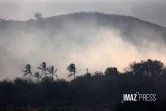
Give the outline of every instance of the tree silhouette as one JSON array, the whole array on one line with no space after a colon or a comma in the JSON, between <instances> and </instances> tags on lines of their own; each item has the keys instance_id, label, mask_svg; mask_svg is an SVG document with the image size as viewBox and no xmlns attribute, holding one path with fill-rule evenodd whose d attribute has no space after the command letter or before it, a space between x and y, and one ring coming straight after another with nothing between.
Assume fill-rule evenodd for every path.
<instances>
[{"instance_id":1,"label":"tree silhouette","mask_svg":"<svg viewBox=\"0 0 166 111\"><path fill-rule=\"evenodd\" d=\"M75 64L71 63L67 68L67 70L71 73L66 77L72 77L70 76L74 75L74 80L75 78L76 69Z\"/></svg>"},{"instance_id":2,"label":"tree silhouette","mask_svg":"<svg viewBox=\"0 0 166 111\"><path fill-rule=\"evenodd\" d=\"M26 65L25 66L25 70L23 70L24 74L23 76L25 76L29 74L29 79L31 83L31 74L32 76L31 66L32 65L28 64Z\"/></svg>"},{"instance_id":3,"label":"tree silhouette","mask_svg":"<svg viewBox=\"0 0 166 111\"><path fill-rule=\"evenodd\" d=\"M94 106L98 106L102 108L106 108L112 111L118 111L125 110L132 111L133 107L137 109L142 111L144 109L149 110L149 106L154 106L158 109L150 108L150 111L154 110L155 111L165 111L166 107L165 106L166 94L165 96L166 90L166 78L160 79L157 78L162 77L166 71L163 63L159 61L149 59L149 60L136 63L134 65L130 70L130 72L118 72L117 67L108 67L105 72L105 75L102 71L98 71L91 73L84 73L84 75L77 76L74 81L68 81L61 79L56 80L52 82L52 76L45 77L41 79L40 83L29 82L29 79L16 78L16 79L10 81L9 79L4 80L0 80L0 110L4 111L3 109L5 106L7 110L19 111L30 111L33 109L26 109L29 108L33 108L47 110L45 109L51 110L51 109L55 110L59 110L59 108L68 108L63 110L69 110L74 107L78 108L78 111L83 106L88 105L88 109L94 108ZM153 100L152 101L146 102L141 101L135 102L125 102L121 103L120 99L122 99L122 94L130 93L134 93L138 91L144 94L154 94L159 95L156 101L152 96ZM75 64L70 64L66 69L70 72L72 77L76 71ZM47 68L47 73L54 74L56 71L53 66ZM30 64L27 64L24 71L26 75L31 72ZM14 110L12 106L19 106L23 110L18 110L18 107ZM39 78L40 76L38 72L34 74ZM155 79L153 76L150 75L155 75ZM152 102L153 104L149 103Z\"/></svg>"},{"instance_id":4,"label":"tree silhouette","mask_svg":"<svg viewBox=\"0 0 166 111\"><path fill-rule=\"evenodd\" d=\"M42 67L36 67L41 70L42 70L41 78L43 74L44 72L45 78L46 76L47 72L46 74L47 68L46 62L41 62L43 63L39 65Z\"/></svg>"},{"instance_id":5,"label":"tree silhouette","mask_svg":"<svg viewBox=\"0 0 166 111\"><path fill-rule=\"evenodd\" d=\"M119 73L117 69L118 68L112 67L110 67L106 69L105 74L106 75L118 75Z\"/></svg>"},{"instance_id":6,"label":"tree silhouette","mask_svg":"<svg viewBox=\"0 0 166 111\"><path fill-rule=\"evenodd\" d=\"M34 75L34 77L36 77L38 81L39 84L40 74L39 72L35 72Z\"/></svg>"},{"instance_id":7,"label":"tree silhouette","mask_svg":"<svg viewBox=\"0 0 166 111\"><path fill-rule=\"evenodd\" d=\"M38 20L41 20L42 18L42 14L40 13L35 13L34 17Z\"/></svg>"},{"instance_id":8,"label":"tree silhouette","mask_svg":"<svg viewBox=\"0 0 166 111\"><path fill-rule=\"evenodd\" d=\"M54 66L49 67L47 68L48 72L52 75L52 83L53 81L53 75L55 75L57 79L59 77L55 74L57 70L56 68L54 71Z\"/></svg>"},{"instance_id":9,"label":"tree silhouette","mask_svg":"<svg viewBox=\"0 0 166 111\"><path fill-rule=\"evenodd\" d=\"M147 76L154 79L160 79L165 76L166 76L165 72L166 68L165 68L163 63L160 61L148 59L147 61L141 61L140 63L132 62L134 63L130 64L129 69L132 73L133 75L140 76Z\"/></svg>"}]
</instances>

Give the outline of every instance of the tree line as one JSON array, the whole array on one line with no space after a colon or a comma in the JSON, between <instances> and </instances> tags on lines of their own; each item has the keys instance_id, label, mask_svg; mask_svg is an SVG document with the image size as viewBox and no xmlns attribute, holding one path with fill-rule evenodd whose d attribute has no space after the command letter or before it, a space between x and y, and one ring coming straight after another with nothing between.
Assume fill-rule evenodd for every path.
<instances>
[{"instance_id":1,"label":"tree line","mask_svg":"<svg viewBox=\"0 0 166 111\"><path fill-rule=\"evenodd\" d=\"M115 67L109 67L105 70L104 74L107 75L111 74L114 75L123 74L127 74L139 76L146 76L155 79L164 79L166 75L166 68L162 62L161 61L148 59L147 61L142 61L138 63L134 62L129 65L129 67L127 67L123 70L126 72L119 72L117 68ZM33 76L37 78L37 79L39 83L39 79L41 79L44 74L45 79L47 76L45 75L50 74L51 74L52 80L53 83L54 79L54 75L57 79L59 75L55 74L57 71L58 70L53 67L55 66L47 67L46 62L42 62L39 67L36 67L42 71L40 75L40 72L35 72ZM71 63L68 67L67 65L67 70L68 70L70 74L66 77L69 77L74 76L74 80L76 77L76 68L75 64ZM25 70L23 70L24 74L23 76L25 76L29 75L29 80L31 83L31 79L32 73L31 66L32 65L28 64L24 66Z\"/></svg>"},{"instance_id":2,"label":"tree line","mask_svg":"<svg viewBox=\"0 0 166 111\"><path fill-rule=\"evenodd\" d=\"M28 74L30 83L31 81L31 79L32 75L37 78L38 82L39 82L40 79L42 79L43 74L45 79L46 78L48 77L45 75L50 74L51 74L51 79L53 83L54 79L54 75L57 79L58 77L58 75L54 73L58 72L56 71L58 70L53 67L55 66L47 67L46 62L42 62L40 65L40 67L36 67L42 71L41 75L40 72L35 72L34 75L32 74L31 65L30 64L26 64L24 68L26 69L21 72L24 72L23 76L27 76ZM67 69L69 72L70 74L66 77L69 77L74 76L74 80L76 78L75 73L76 75L76 69L75 64L71 63L67 68Z\"/></svg>"},{"instance_id":3,"label":"tree line","mask_svg":"<svg viewBox=\"0 0 166 111\"><path fill-rule=\"evenodd\" d=\"M17 78L13 80L4 80L0 81L0 110L7 108L27 108L40 109L44 111L48 110L51 111L55 111L59 108L69 108L65 110L70 110L73 108L79 109L83 108L90 109L95 109L95 111L106 108L107 110L116 111L134 111L132 110L151 111L156 110L160 111L164 111L165 105L166 95L166 67L161 61L148 59L147 61L134 62L129 65L124 72L120 72L116 67L108 67L104 72L98 71L91 73L89 72L76 77L77 72L75 64L71 64L66 68L70 73L67 77L74 76L74 79L70 81L66 81L65 79L59 79L56 75L57 69L52 66L47 68L46 62L42 62L38 68L41 72L32 73L30 64L25 65L24 75L29 76L29 80L25 79ZM156 94L156 102L152 102L130 103L121 103L122 97L123 99L123 94L132 94L136 92L139 92L143 94ZM31 81L31 76L33 75L42 80L37 82ZM56 76L56 79L54 80L53 76ZM46 75L50 74L51 78ZM27 111L33 111L32 109ZM4 111L9 111L8 109ZM25 109L21 110L25 111Z\"/></svg>"}]
</instances>

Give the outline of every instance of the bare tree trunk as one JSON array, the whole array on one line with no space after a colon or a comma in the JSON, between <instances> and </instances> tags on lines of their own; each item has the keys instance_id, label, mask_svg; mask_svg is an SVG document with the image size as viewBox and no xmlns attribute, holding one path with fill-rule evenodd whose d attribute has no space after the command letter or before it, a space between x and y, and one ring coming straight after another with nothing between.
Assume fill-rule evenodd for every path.
<instances>
[{"instance_id":1,"label":"bare tree trunk","mask_svg":"<svg viewBox=\"0 0 166 111\"><path fill-rule=\"evenodd\" d=\"M46 77L46 69L45 71L45 79Z\"/></svg>"},{"instance_id":2,"label":"bare tree trunk","mask_svg":"<svg viewBox=\"0 0 166 111\"><path fill-rule=\"evenodd\" d=\"M39 82L39 76L38 78L38 84Z\"/></svg>"},{"instance_id":3,"label":"bare tree trunk","mask_svg":"<svg viewBox=\"0 0 166 111\"><path fill-rule=\"evenodd\" d=\"M74 81L75 79L75 71L74 73Z\"/></svg>"},{"instance_id":4,"label":"bare tree trunk","mask_svg":"<svg viewBox=\"0 0 166 111\"><path fill-rule=\"evenodd\" d=\"M53 81L53 73L52 75L52 83Z\"/></svg>"},{"instance_id":5,"label":"bare tree trunk","mask_svg":"<svg viewBox=\"0 0 166 111\"><path fill-rule=\"evenodd\" d=\"M31 73L29 73L29 78L31 84Z\"/></svg>"}]
</instances>

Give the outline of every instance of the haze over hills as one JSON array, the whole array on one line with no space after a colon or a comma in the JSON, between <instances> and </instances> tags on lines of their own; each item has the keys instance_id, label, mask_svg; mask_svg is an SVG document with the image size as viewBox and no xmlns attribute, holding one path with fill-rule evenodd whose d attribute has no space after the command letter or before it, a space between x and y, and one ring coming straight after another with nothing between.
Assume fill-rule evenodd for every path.
<instances>
[{"instance_id":1,"label":"haze over hills","mask_svg":"<svg viewBox=\"0 0 166 111\"><path fill-rule=\"evenodd\" d=\"M110 15L96 12L94 13L78 12L80 13L75 13L44 18L40 20L18 21L0 21L0 49L1 53L0 58L0 75L9 76L22 76L21 72L23 69L25 64L30 63L33 68L32 72L38 71L37 67L41 62L45 61L49 66L54 65L58 69L57 73L61 73L66 72L66 67L71 63L75 63L77 69L82 69L89 68L90 71L103 70L110 66L116 66L121 72L126 67L133 61L138 61L150 58L153 59L157 59L165 62L165 58L164 55L166 55L165 49L166 35L166 28L161 26L144 21L133 17L117 15ZM67 75L61 75L62 78Z\"/></svg>"}]
</instances>

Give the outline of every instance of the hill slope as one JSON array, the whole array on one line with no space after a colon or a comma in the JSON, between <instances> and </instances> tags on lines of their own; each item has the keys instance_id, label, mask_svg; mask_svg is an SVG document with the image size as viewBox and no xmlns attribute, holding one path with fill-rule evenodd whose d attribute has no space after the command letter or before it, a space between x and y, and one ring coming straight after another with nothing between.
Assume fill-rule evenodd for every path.
<instances>
[{"instance_id":1,"label":"hill slope","mask_svg":"<svg viewBox=\"0 0 166 111\"><path fill-rule=\"evenodd\" d=\"M116 15L111 15L99 13L89 13L82 12L78 13L74 13L65 15L54 16L40 20L18 21L0 21L0 73L7 73L7 75L14 75L12 69L17 71L14 73L20 74L20 70L22 70L24 64L30 63L35 67L43 61L46 61L50 65L55 65L61 72L65 71L67 65L72 62L76 63L78 68L84 68L88 67L94 69L102 70L108 66L112 65L118 67L122 69L132 61L149 58L156 59L165 60L164 57L165 53L164 50L166 38L166 28L158 25L154 24L132 17ZM7 70L9 66L12 70Z\"/></svg>"}]
</instances>

